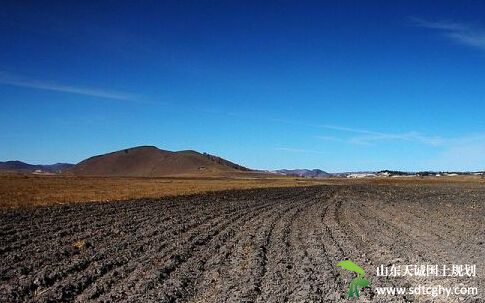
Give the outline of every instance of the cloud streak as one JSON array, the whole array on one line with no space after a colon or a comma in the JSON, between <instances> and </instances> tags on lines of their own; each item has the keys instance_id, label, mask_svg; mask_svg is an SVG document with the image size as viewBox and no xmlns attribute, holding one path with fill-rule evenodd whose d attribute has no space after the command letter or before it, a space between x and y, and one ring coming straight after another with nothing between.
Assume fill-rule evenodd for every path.
<instances>
[{"instance_id":1,"label":"cloud streak","mask_svg":"<svg viewBox=\"0 0 485 303\"><path fill-rule=\"evenodd\" d=\"M324 154L324 152L315 150L304 149L287 147L277 147L273 149L279 151L291 152L304 153L320 154Z\"/></svg>"},{"instance_id":2,"label":"cloud streak","mask_svg":"<svg viewBox=\"0 0 485 303\"><path fill-rule=\"evenodd\" d=\"M424 135L418 132L412 131L411 132L401 133L378 133L371 135L354 136L346 141L348 143L362 145L371 145L372 143L384 141L400 141L415 142L427 145L436 146L442 145L444 143L444 139L440 137L436 137Z\"/></svg>"},{"instance_id":3,"label":"cloud streak","mask_svg":"<svg viewBox=\"0 0 485 303\"><path fill-rule=\"evenodd\" d=\"M101 98L120 100L134 101L137 99L134 95L124 92L115 91L97 88L75 86L62 84L31 79L11 74L6 72L0 71L0 83L2 84L14 86L31 88L75 94Z\"/></svg>"},{"instance_id":4,"label":"cloud streak","mask_svg":"<svg viewBox=\"0 0 485 303\"><path fill-rule=\"evenodd\" d=\"M412 18L411 21L413 25L420 27L434 30L439 31L442 35L455 42L464 45L480 49L480 50L485 51L485 29L476 27L466 24L462 23L450 22L433 22L418 18Z\"/></svg>"},{"instance_id":5,"label":"cloud streak","mask_svg":"<svg viewBox=\"0 0 485 303\"><path fill-rule=\"evenodd\" d=\"M404 132L386 132L378 131L362 128L356 128L342 125L310 123L293 120L279 118L265 117L260 117L253 115L248 115L228 113L221 111L204 111L207 113L243 119L250 119L258 122L283 124L291 126L333 131L331 135L328 132L312 136L316 139L323 141L332 142L340 144L363 145L375 145L383 142L396 141L401 141L405 143L417 143L440 149L445 149L460 146L470 146L482 141L485 146L485 133L481 134L468 134L458 137L434 136L411 130ZM322 154L322 151L302 148L284 147L277 147L273 150L292 152Z\"/></svg>"},{"instance_id":6,"label":"cloud streak","mask_svg":"<svg viewBox=\"0 0 485 303\"><path fill-rule=\"evenodd\" d=\"M401 133L389 133L365 129L348 127L339 125L319 124L315 124L303 123L281 119L270 119L271 122L281 123L291 125L324 129L346 133L354 134L356 135L345 138L325 135L314 136L321 140L339 142L360 145L369 145L381 141L388 141L395 140L412 142L416 142L428 145L436 146L444 144L444 139L441 137L425 135L419 132L412 131Z\"/></svg>"},{"instance_id":7,"label":"cloud streak","mask_svg":"<svg viewBox=\"0 0 485 303\"><path fill-rule=\"evenodd\" d=\"M327 141L335 141L361 145L368 145L374 142L383 141L396 140L413 142L417 142L429 145L441 145L443 140L441 137L428 136L415 131L411 131L403 133L388 133L359 128L354 128L340 125L304 123L282 119L269 119L270 122L279 123L297 126L302 126L312 128L317 128L348 133L357 134L349 138L345 138L325 135L315 136L320 139Z\"/></svg>"}]
</instances>

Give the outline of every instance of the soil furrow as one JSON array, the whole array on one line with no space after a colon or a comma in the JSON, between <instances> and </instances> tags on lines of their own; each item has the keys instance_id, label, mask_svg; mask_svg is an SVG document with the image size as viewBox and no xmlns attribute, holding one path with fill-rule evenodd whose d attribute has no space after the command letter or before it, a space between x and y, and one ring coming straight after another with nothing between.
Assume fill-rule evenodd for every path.
<instances>
[{"instance_id":1,"label":"soil furrow","mask_svg":"<svg viewBox=\"0 0 485 303\"><path fill-rule=\"evenodd\" d=\"M447 286L456 284L482 287L485 283L480 264L485 257L483 226L485 191L479 188L442 185L423 186L358 185L240 190L151 200L65 205L30 209L2 210L0 216L0 302L279 302L334 302L346 299L349 283L356 275L336 266L338 262L349 259L363 267L372 286L361 292L360 302L435 302L481 302L480 294L463 298L458 296L438 299L427 296L378 296L374 288L378 286L397 286L437 283ZM394 279L376 276L376 267L404 264L442 263L451 264L477 264L477 277L468 280L442 277L431 280L412 278Z\"/></svg>"}]
</instances>

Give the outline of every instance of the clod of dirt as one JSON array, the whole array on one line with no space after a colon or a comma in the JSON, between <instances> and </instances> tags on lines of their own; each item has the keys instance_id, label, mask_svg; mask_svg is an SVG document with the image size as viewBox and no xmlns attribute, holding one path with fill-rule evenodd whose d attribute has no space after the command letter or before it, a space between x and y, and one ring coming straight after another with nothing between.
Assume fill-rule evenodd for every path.
<instances>
[{"instance_id":1,"label":"clod of dirt","mask_svg":"<svg viewBox=\"0 0 485 303\"><path fill-rule=\"evenodd\" d=\"M73 243L72 246L73 247L78 249L81 250L88 248L91 246L90 242L87 241L83 239L79 240L78 240Z\"/></svg>"}]
</instances>

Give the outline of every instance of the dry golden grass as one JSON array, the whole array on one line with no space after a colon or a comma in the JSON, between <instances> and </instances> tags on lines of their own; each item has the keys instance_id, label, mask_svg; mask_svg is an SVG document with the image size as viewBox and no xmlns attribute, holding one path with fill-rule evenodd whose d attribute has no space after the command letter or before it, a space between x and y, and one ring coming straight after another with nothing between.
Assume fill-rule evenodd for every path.
<instances>
[{"instance_id":1,"label":"dry golden grass","mask_svg":"<svg viewBox=\"0 0 485 303\"><path fill-rule=\"evenodd\" d=\"M223 178L143 178L121 177L88 177L66 176L42 176L12 174L8 175L0 175L0 207L5 208L34 206L94 201L104 201L123 200L141 198L155 198L167 196L182 195L221 190L284 186L293 186L310 185L318 182L310 180L300 181L293 178L257 178L245 179L239 178L235 179Z\"/></svg>"},{"instance_id":2,"label":"dry golden grass","mask_svg":"<svg viewBox=\"0 0 485 303\"><path fill-rule=\"evenodd\" d=\"M443 183L474 183L485 184L484 180L477 177L429 178L391 178L357 179L334 178L318 179L309 179L282 177L239 178L143 178L121 177L91 177L69 176L44 176L13 174L2 174L0 178L0 208L12 208L95 201L111 201L144 198L157 198L167 196L182 195L221 190L272 187L306 186L324 184L357 184L361 183L384 184L419 184L424 183L428 184Z\"/></svg>"}]
</instances>

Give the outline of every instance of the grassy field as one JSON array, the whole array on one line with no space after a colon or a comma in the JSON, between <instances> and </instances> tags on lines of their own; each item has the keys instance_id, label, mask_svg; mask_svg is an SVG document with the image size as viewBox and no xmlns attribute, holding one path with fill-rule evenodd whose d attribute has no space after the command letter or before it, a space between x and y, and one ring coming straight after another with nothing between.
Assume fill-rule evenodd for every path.
<instances>
[{"instance_id":1,"label":"grassy field","mask_svg":"<svg viewBox=\"0 0 485 303\"><path fill-rule=\"evenodd\" d=\"M426 178L392 178L358 179L333 178L317 179L281 177L247 178L143 178L119 177L90 177L68 176L48 176L13 174L2 174L0 178L0 208L25 207L95 201L111 201L144 198L157 198L167 196L183 195L232 189L303 186L325 184L354 184L359 183L382 184L395 184L450 183L476 183L485 184L484 180L478 177Z\"/></svg>"},{"instance_id":2,"label":"grassy field","mask_svg":"<svg viewBox=\"0 0 485 303\"><path fill-rule=\"evenodd\" d=\"M296 186L317 184L322 182L313 180L298 180L294 178L262 178L254 179L204 178L143 178L121 177L86 177L64 176L41 176L12 174L0 176L0 208L21 207L82 202L124 200L142 198L155 198L167 196L182 195L231 189L242 189L251 188Z\"/></svg>"}]
</instances>

